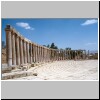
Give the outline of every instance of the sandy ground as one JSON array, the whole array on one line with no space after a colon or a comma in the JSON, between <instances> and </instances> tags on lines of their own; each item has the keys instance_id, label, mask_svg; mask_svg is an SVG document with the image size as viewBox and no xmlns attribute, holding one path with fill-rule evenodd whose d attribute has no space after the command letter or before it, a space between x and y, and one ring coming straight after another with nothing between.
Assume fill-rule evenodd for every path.
<instances>
[{"instance_id":1,"label":"sandy ground","mask_svg":"<svg viewBox=\"0 0 100 100\"><path fill-rule=\"evenodd\" d=\"M39 75L36 76L31 76L19 78L13 79L16 80L98 80L98 60L83 60L77 61L71 60L69 61L56 61L52 63L49 63L45 65L39 67L28 69L31 71L33 71Z\"/></svg>"}]
</instances>

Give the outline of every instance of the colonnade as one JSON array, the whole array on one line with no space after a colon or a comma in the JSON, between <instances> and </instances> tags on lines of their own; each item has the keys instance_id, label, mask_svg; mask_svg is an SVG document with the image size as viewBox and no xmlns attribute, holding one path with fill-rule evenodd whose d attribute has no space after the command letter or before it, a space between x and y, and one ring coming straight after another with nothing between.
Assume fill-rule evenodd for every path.
<instances>
[{"instance_id":1,"label":"colonnade","mask_svg":"<svg viewBox=\"0 0 100 100\"><path fill-rule=\"evenodd\" d=\"M84 50L63 50L53 49L42 46L35 43L34 43L26 38L25 39L22 35L9 25L7 25L5 29L6 33L6 48L7 60L8 66L17 65L23 65L35 63L44 62L56 61L70 59L85 59L86 55L86 51ZM81 51L81 53L78 52Z\"/></svg>"}]
</instances>

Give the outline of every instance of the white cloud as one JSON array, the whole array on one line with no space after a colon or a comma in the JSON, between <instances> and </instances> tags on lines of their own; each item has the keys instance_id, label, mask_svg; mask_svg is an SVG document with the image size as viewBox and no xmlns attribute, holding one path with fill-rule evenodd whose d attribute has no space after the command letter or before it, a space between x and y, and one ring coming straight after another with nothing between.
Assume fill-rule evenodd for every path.
<instances>
[{"instance_id":1,"label":"white cloud","mask_svg":"<svg viewBox=\"0 0 100 100\"><path fill-rule=\"evenodd\" d=\"M96 45L96 43L86 43L85 45L87 46L92 45Z\"/></svg>"},{"instance_id":2,"label":"white cloud","mask_svg":"<svg viewBox=\"0 0 100 100\"><path fill-rule=\"evenodd\" d=\"M33 29L35 28L33 28L27 23L22 22L18 22L17 24L16 22L16 25L21 27L25 29L35 30Z\"/></svg>"},{"instance_id":3,"label":"white cloud","mask_svg":"<svg viewBox=\"0 0 100 100\"><path fill-rule=\"evenodd\" d=\"M80 25L84 26L94 24L98 22L96 19L90 19L92 20L87 20L83 23Z\"/></svg>"}]
</instances>

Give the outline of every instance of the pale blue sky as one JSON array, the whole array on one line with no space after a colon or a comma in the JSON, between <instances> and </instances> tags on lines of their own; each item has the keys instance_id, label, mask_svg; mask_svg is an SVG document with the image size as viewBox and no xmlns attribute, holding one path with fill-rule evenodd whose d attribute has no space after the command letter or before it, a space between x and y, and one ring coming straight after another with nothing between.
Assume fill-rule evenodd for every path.
<instances>
[{"instance_id":1,"label":"pale blue sky","mask_svg":"<svg viewBox=\"0 0 100 100\"><path fill-rule=\"evenodd\" d=\"M58 47L59 48L63 48L69 47L73 49L80 49L93 50L97 50L98 48L98 19L94 18L90 19L91 18L84 18L70 19L66 18L64 19L58 18L60 19L2 19L2 41L3 41L7 40L4 38L6 37L5 30L4 30L7 24L10 24L12 26L25 37L31 40L32 41L37 43L41 45L47 45L52 43L53 41Z\"/></svg>"}]
</instances>

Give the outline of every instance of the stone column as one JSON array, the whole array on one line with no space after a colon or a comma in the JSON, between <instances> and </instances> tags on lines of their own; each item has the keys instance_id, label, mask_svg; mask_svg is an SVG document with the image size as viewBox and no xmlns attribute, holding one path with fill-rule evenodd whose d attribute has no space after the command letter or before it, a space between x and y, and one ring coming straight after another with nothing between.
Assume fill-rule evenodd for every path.
<instances>
[{"instance_id":1,"label":"stone column","mask_svg":"<svg viewBox=\"0 0 100 100\"><path fill-rule=\"evenodd\" d=\"M51 62L51 47L49 50L50 60Z\"/></svg>"},{"instance_id":2,"label":"stone column","mask_svg":"<svg viewBox=\"0 0 100 100\"><path fill-rule=\"evenodd\" d=\"M63 60L65 60L65 50L63 50Z\"/></svg>"},{"instance_id":3,"label":"stone column","mask_svg":"<svg viewBox=\"0 0 100 100\"><path fill-rule=\"evenodd\" d=\"M40 48L40 62L42 62L42 45Z\"/></svg>"},{"instance_id":4,"label":"stone column","mask_svg":"<svg viewBox=\"0 0 100 100\"><path fill-rule=\"evenodd\" d=\"M41 47L41 55L42 53L41 59L43 63L43 47Z\"/></svg>"},{"instance_id":5,"label":"stone column","mask_svg":"<svg viewBox=\"0 0 100 100\"><path fill-rule=\"evenodd\" d=\"M19 37L20 36L16 35L16 44L17 52L16 53L17 65L20 65L20 55L19 42Z\"/></svg>"},{"instance_id":6,"label":"stone column","mask_svg":"<svg viewBox=\"0 0 100 100\"><path fill-rule=\"evenodd\" d=\"M44 46L43 48L43 63L44 61Z\"/></svg>"},{"instance_id":7,"label":"stone column","mask_svg":"<svg viewBox=\"0 0 100 100\"><path fill-rule=\"evenodd\" d=\"M24 63L27 64L27 50L26 45L27 47L26 42L24 39L23 43L24 41L24 51L23 49L24 53Z\"/></svg>"},{"instance_id":8,"label":"stone column","mask_svg":"<svg viewBox=\"0 0 100 100\"><path fill-rule=\"evenodd\" d=\"M53 52L51 48L51 62L53 59Z\"/></svg>"},{"instance_id":9,"label":"stone column","mask_svg":"<svg viewBox=\"0 0 100 100\"><path fill-rule=\"evenodd\" d=\"M45 60L45 48L43 46L43 63Z\"/></svg>"},{"instance_id":10,"label":"stone column","mask_svg":"<svg viewBox=\"0 0 100 100\"><path fill-rule=\"evenodd\" d=\"M75 51L75 61L76 59L76 49Z\"/></svg>"},{"instance_id":11,"label":"stone column","mask_svg":"<svg viewBox=\"0 0 100 100\"><path fill-rule=\"evenodd\" d=\"M47 49L46 47L46 63L48 60Z\"/></svg>"},{"instance_id":12,"label":"stone column","mask_svg":"<svg viewBox=\"0 0 100 100\"><path fill-rule=\"evenodd\" d=\"M35 51L34 44L32 44L32 50L33 62L35 62Z\"/></svg>"},{"instance_id":13,"label":"stone column","mask_svg":"<svg viewBox=\"0 0 100 100\"><path fill-rule=\"evenodd\" d=\"M49 50L49 63L50 61L50 48Z\"/></svg>"},{"instance_id":14,"label":"stone column","mask_svg":"<svg viewBox=\"0 0 100 100\"><path fill-rule=\"evenodd\" d=\"M80 52L82 52L81 55L82 60L83 58L83 50Z\"/></svg>"},{"instance_id":15,"label":"stone column","mask_svg":"<svg viewBox=\"0 0 100 100\"><path fill-rule=\"evenodd\" d=\"M16 32L12 31L12 64L15 65L16 65L16 56L15 43L15 33Z\"/></svg>"},{"instance_id":16,"label":"stone column","mask_svg":"<svg viewBox=\"0 0 100 100\"><path fill-rule=\"evenodd\" d=\"M42 47L40 45L40 62L42 62Z\"/></svg>"},{"instance_id":17,"label":"stone column","mask_svg":"<svg viewBox=\"0 0 100 100\"><path fill-rule=\"evenodd\" d=\"M66 50L64 50L64 60L66 60Z\"/></svg>"},{"instance_id":18,"label":"stone column","mask_svg":"<svg viewBox=\"0 0 100 100\"><path fill-rule=\"evenodd\" d=\"M77 60L78 58L78 49L77 51Z\"/></svg>"},{"instance_id":19,"label":"stone column","mask_svg":"<svg viewBox=\"0 0 100 100\"><path fill-rule=\"evenodd\" d=\"M65 54L64 53L65 53L63 49L63 60L65 59Z\"/></svg>"},{"instance_id":20,"label":"stone column","mask_svg":"<svg viewBox=\"0 0 100 100\"><path fill-rule=\"evenodd\" d=\"M50 49L48 49L49 60L50 62Z\"/></svg>"},{"instance_id":21,"label":"stone column","mask_svg":"<svg viewBox=\"0 0 100 100\"><path fill-rule=\"evenodd\" d=\"M59 57L58 59L60 60L60 49L59 52L58 58Z\"/></svg>"},{"instance_id":22,"label":"stone column","mask_svg":"<svg viewBox=\"0 0 100 100\"><path fill-rule=\"evenodd\" d=\"M58 50L56 50L56 62L58 59L57 60L58 55Z\"/></svg>"},{"instance_id":23,"label":"stone column","mask_svg":"<svg viewBox=\"0 0 100 100\"><path fill-rule=\"evenodd\" d=\"M37 60L39 63L39 46L37 46Z\"/></svg>"},{"instance_id":24,"label":"stone column","mask_svg":"<svg viewBox=\"0 0 100 100\"><path fill-rule=\"evenodd\" d=\"M42 59L41 57L43 63L43 46L41 47L42 51Z\"/></svg>"},{"instance_id":25,"label":"stone column","mask_svg":"<svg viewBox=\"0 0 100 100\"><path fill-rule=\"evenodd\" d=\"M46 63L48 60L48 49L46 47Z\"/></svg>"},{"instance_id":26,"label":"stone column","mask_svg":"<svg viewBox=\"0 0 100 100\"><path fill-rule=\"evenodd\" d=\"M36 44L36 62L38 62L38 46Z\"/></svg>"},{"instance_id":27,"label":"stone column","mask_svg":"<svg viewBox=\"0 0 100 100\"><path fill-rule=\"evenodd\" d=\"M65 50L63 50L63 60L65 60Z\"/></svg>"},{"instance_id":28,"label":"stone column","mask_svg":"<svg viewBox=\"0 0 100 100\"><path fill-rule=\"evenodd\" d=\"M66 57L68 61L68 50L66 50L66 53L67 57Z\"/></svg>"},{"instance_id":29,"label":"stone column","mask_svg":"<svg viewBox=\"0 0 100 100\"><path fill-rule=\"evenodd\" d=\"M61 60L61 49L59 52L59 60Z\"/></svg>"},{"instance_id":30,"label":"stone column","mask_svg":"<svg viewBox=\"0 0 100 100\"><path fill-rule=\"evenodd\" d=\"M69 50L67 50L67 59L69 59Z\"/></svg>"},{"instance_id":31,"label":"stone column","mask_svg":"<svg viewBox=\"0 0 100 100\"><path fill-rule=\"evenodd\" d=\"M36 46L37 45L33 44L33 48L34 58L34 62L36 62Z\"/></svg>"},{"instance_id":32,"label":"stone column","mask_svg":"<svg viewBox=\"0 0 100 100\"><path fill-rule=\"evenodd\" d=\"M55 50L55 59L57 62L57 50Z\"/></svg>"},{"instance_id":33,"label":"stone column","mask_svg":"<svg viewBox=\"0 0 100 100\"><path fill-rule=\"evenodd\" d=\"M55 50L55 57L56 55L55 59L57 62L57 50Z\"/></svg>"},{"instance_id":34,"label":"stone column","mask_svg":"<svg viewBox=\"0 0 100 100\"><path fill-rule=\"evenodd\" d=\"M73 58L74 51L72 49L72 57L70 58L74 59Z\"/></svg>"},{"instance_id":35,"label":"stone column","mask_svg":"<svg viewBox=\"0 0 100 100\"><path fill-rule=\"evenodd\" d=\"M53 60L54 62L54 57L55 57L54 53L54 49L53 52Z\"/></svg>"},{"instance_id":36,"label":"stone column","mask_svg":"<svg viewBox=\"0 0 100 100\"><path fill-rule=\"evenodd\" d=\"M51 62L52 60L52 48L50 52L51 54Z\"/></svg>"},{"instance_id":37,"label":"stone column","mask_svg":"<svg viewBox=\"0 0 100 100\"><path fill-rule=\"evenodd\" d=\"M45 63L47 60L47 51L45 47Z\"/></svg>"},{"instance_id":38,"label":"stone column","mask_svg":"<svg viewBox=\"0 0 100 100\"><path fill-rule=\"evenodd\" d=\"M53 50L54 52L54 62L55 60L55 50Z\"/></svg>"},{"instance_id":39,"label":"stone column","mask_svg":"<svg viewBox=\"0 0 100 100\"><path fill-rule=\"evenodd\" d=\"M61 49L61 60L63 60L63 51Z\"/></svg>"},{"instance_id":40,"label":"stone column","mask_svg":"<svg viewBox=\"0 0 100 100\"><path fill-rule=\"evenodd\" d=\"M80 49L79 51L79 60L80 58Z\"/></svg>"},{"instance_id":41,"label":"stone column","mask_svg":"<svg viewBox=\"0 0 100 100\"><path fill-rule=\"evenodd\" d=\"M57 61L57 50L55 50L55 61Z\"/></svg>"},{"instance_id":42,"label":"stone column","mask_svg":"<svg viewBox=\"0 0 100 100\"><path fill-rule=\"evenodd\" d=\"M53 62L54 60L54 50L52 50L53 54Z\"/></svg>"},{"instance_id":43,"label":"stone column","mask_svg":"<svg viewBox=\"0 0 100 100\"><path fill-rule=\"evenodd\" d=\"M35 45L35 60L37 64L37 45Z\"/></svg>"},{"instance_id":44,"label":"stone column","mask_svg":"<svg viewBox=\"0 0 100 100\"><path fill-rule=\"evenodd\" d=\"M7 25L5 30L6 32L6 43L7 47L6 51L7 55L7 60L8 66L12 66L12 44L11 33L11 29L10 25Z\"/></svg>"},{"instance_id":45,"label":"stone column","mask_svg":"<svg viewBox=\"0 0 100 100\"><path fill-rule=\"evenodd\" d=\"M59 55L60 51L58 49L58 62L59 60Z\"/></svg>"},{"instance_id":46,"label":"stone column","mask_svg":"<svg viewBox=\"0 0 100 100\"><path fill-rule=\"evenodd\" d=\"M47 49L45 47L45 60L47 63Z\"/></svg>"},{"instance_id":47,"label":"stone column","mask_svg":"<svg viewBox=\"0 0 100 100\"><path fill-rule=\"evenodd\" d=\"M32 65L33 60L32 62L32 43L30 43L30 62Z\"/></svg>"},{"instance_id":48,"label":"stone column","mask_svg":"<svg viewBox=\"0 0 100 100\"><path fill-rule=\"evenodd\" d=\"M71 49L71 59L73 59L73 51Z\"/></svg>"},{"instance_id":49,"label":"stone column","mask_svg":"<svg viewBox=\"0 0 100 100\"><path fill-rule=\"evenodd\" d=\"M63 60L65 60L65 50L63 50Z\"/></svg>"},{"instance_id":50,"label":"stone column","mask_svg":"<svg viewBox=\"0 0 100 100\"><path fill-rule=\"evenodd\" d=\"M39 62L41 62L41 49L39 45Z\"/></svg>"},{"instance_id":51,"label":"stone column","mask_svg":"<svg viewBox=\"0 0 100 100\"><path fill-rule=\"evenodd\" d=\"M70 50L69 51L69 59L71 59Z\"/></svg>"},{"instance_id":52,"label":"stone column","mask_svg":"<svg viewBox=\"0 0 100 100\"><path fill-rule=\"evenodd\" d=\"M41 62L41 47L39 45L39 62Z\"/></svg>"},{"instance_id":53,"label":"stone column","mask_svg":"<svg viewBox=\"0 0 100 100\"><path fill-rule=\"evenodd\" d=\"M46 48L46 60L48 63L48 48Z\"/></svg>"},{"instance_id":54,"label":"stone column","mask_svg":"<svg viewBox=\"0 0 100 100\"><path fill-rule=\"evenodd\" d=\"M86 58L86 49L85 51L85 60Z\"/></svg>"},{"instance_id":55,"label":"stone column","mask_svg":"<svg viewBox=\"0 0 100 100\"><path fill-rule=\"evenodd\" d=\"M54 51L54 62L55 60L55 49Z\"/></svg>"},{"instance_id":56,"label":"stone column","mask_svg":"<svg viewBox=\"0 0 100 100\"><path fill-rule=\"evenodd\" d=\"M39 63L39 46L37 46L37 59Z\"/></svg>"},{"instance_id":57,"label":"stone column","mask_svg":"<svg viewBox=\"0 0 100 100\"><path fill-rule=\"evenodd\" d=\"M48 61L48 48L46 49L47 53L47 63Z\"/></svg>"},{"instance_id":58,"label":"stone column","mask_svg":"<svg viewBox=\"0 0 100 100\"><path fill-rule=\"evenodd\" d=\"M30 63L30 59L29 50L29 42L27 40L27 62Z\"/></svg>"},{"instance_id":59,"label":"stone column","mask_svg":"<svg viewBox=\"0 0 100 100\"><path fill-rule=\"evenodd\" d=\"M68 51L68 61L69 59L69 49Z\"/></svg>"},{"instance_id":60,"label":"stone column","mask_svg":"<svg viewBox=\"0 0 100 100\"><path fill-rule=\"evenodd\" d=\"M36 62L38 62L38 46L36 44Z\"/></svg>"},{"instance_id":61,"label":"stone column","mask_svg":"<svg viewBox=\"0 0 100 100\"><path fill-rule=\"evenodd\" d=\"M22 65L24 64L24 60L23 53L23 41L21 36L20 38L20 61Z\"/></svg>"},{"instance_id":62,"label":"stone column","mask_svg":"<svg viewBox=\"0 0 100 100\"><path fill-rule=\"evenodd\" d=\"M75 61L77 58L77 50L75 50Z\"/></svg>"},{"instance_id":63,"label":"stone column","mask_svg":"<svg viewBox=\"0 0 100 100\"><path fill-rule=\"evenodd\" d=\"M34 62L34 58L33 47L33 43L31 43L32 51L32 64Z\"/></svg>"},{"instance_id":64,"label":"stone column","mask_svg":"<svg viewBox=\"0 0 100 100\"><path fill-rule=\"evenodd\" d=\"M44 49L44 63L45 61L45 47Z\"/></svg>"},{"instance_id":65,"label":"stone column","mask_svg":"<svg viewBox=\"0 0 100 100\"><path fill-rule=\"evenodd\" d=\"M69 58L69 51L67 49L67 61Z\"/></svg>"},{"instance_id":66,"label":"stone column","mask_svg":"<svg viewBox=\"0 0 100 100\"><path fill-rule=\"evenodd\" d=\"M62 49L60 53L61 53L61 61L62 59Z\"/></svg>"},{"instance_id":67,"label":"stone column","mask_svg":"<svg viewBox=\"0 0 100 100\"><path fill-rule=\"evenodd\" d=\"M61 60L63 60L63 50L61 50Z\"/></svg>"},{"instance_id":68,"label":"stone column","mask_svg":"<svg viewBox=\"0 0 100 100\"><path fill-rule=\"evenodd\" d=\"M61 60L61 50L59 50L59 60Z\"/></svg>"},{"instance_id":69,"label":"stone column","mask_svg":"<svg viewBox=\"0 0 100 100\"><path fill-rule=\"evenodd\" d=\"M35 64L37 61L37 57L36 59L37 55L36 52L37 54L36 49L36 45L34 45L34 60Z\"/></svg>"}]
</instances>

